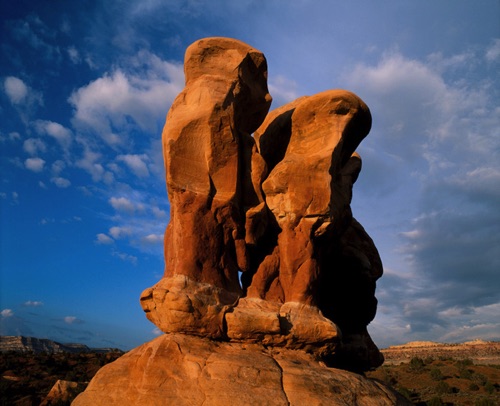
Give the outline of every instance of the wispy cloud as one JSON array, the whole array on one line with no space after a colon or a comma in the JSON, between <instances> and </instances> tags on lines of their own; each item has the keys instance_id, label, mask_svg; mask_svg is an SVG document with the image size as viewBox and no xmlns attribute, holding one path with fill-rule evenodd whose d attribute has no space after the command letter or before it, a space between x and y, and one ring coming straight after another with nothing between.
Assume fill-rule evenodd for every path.
<instances>
[{"instance_id":1,"label":"wispy cloud","mask_svg":"<svg viewBox=\"0 0 500 406\"><path fill-rule=\"evenodd\" d=\"M25 302L24 301L23 305L29 307L40 307L44 305L42 301L35 301L29 300Z\"/></svg>"},{"instance_id":2,"label":"wispy cloud","mask_svg":"<svg viewBox=\"0 0 500 406\"><path fill-rule=\"evenodd\" d=\"M114 240L110 237L107 235L103 233L99 233L96 237L96 243L99 244L106 245L113 244L114 242Z\"/></svg>"}]
</instances>

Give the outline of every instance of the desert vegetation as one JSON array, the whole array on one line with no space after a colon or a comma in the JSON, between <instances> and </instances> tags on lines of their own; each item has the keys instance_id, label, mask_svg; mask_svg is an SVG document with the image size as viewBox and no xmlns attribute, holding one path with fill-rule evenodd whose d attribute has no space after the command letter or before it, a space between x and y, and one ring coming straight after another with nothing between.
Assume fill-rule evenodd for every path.
<instances>
[{"instance_id":1,"label":"desert vegetation","mask_svg":"<svg viewBox=\"0 0 500 406\"><path fill-rule=\"evenodd\" d=\"M39 405L45 397L57 380L65 380L77 382L88 382L102 366L117 359L123 353L59 353L55 354L45 353L23 353L11 351L2 353L0 357L0 406L14 405L19 406Z\"/></svg>"},{"instance_id":2,"label":"desert vegetation","mask_svg":"<svg viewBox=\"0 0 500 406\"><path fill-rule=\"evenodd\" d=\"M417 405L439 406L446 405L494 406L498 404L500 385L500 365L477 365L470 359L458 359L442 357L414 357L408 362L383 366L374 371L368 372L366 376L382 381L391 386Z\"/></svg>"}]
</instances>

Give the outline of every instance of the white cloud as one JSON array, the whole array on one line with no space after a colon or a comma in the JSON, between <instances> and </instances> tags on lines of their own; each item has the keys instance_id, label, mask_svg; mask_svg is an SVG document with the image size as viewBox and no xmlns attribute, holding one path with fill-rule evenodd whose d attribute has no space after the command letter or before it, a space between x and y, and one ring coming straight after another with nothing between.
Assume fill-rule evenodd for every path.
<instances>
[{"instance_id":1,"label":"white cloud","mask_svg":"<svg viewBox=\"0 0 500 406\"><path fill-rule=\"evenodd\" d=\"M39 133L48 135L56 139L63 148L66 149L70 146L72 139L72 132L67 128L56 122L43 120L37 120L35 123L36 128Z\"/></svg>"},{"instance_id":2,"label":"white cloud","mask_svg":"<svg viewBox=\"0 0 500 406\"><path fill-rule=\"evenodd\" d=\"M25 167L30 170L36 172L41 172L44 168L45 162L46 161L40 158L29 158L25 160Z\"/></svg>"},{"instance_id":3,"label":"white cloud","mask_svg":"<svg viewBox=\"0 0 500 406\"><path fill-rule=\"evenodd\" d=\"M290 102L296 99L300 96L297 89L298 87L296 82L289 79L281 75L270 77L268 85L269 92L273 98L272 105L272 109L273 109Z\"/></svg>"},{"instance_id":4,"label":"white cloud","mask_svg":"<svg viewBox=\"0 0 500 406\"><path fill-rule=\"evenodd\" d=\"M83 321L74 316L65 316L63 319L66 324L82 324L83 322Z\"/></svg>"},{"instance_id":5,"label":"white cloud","mask_svg":"<svg viewBox=\"0 0 500 406\"><path fill-rule=\"evenodd\" d=\"M131 128L132 123L143 130L154 132L157 128L158 123L164 120L166 110L183 86L183 71L182 66L163 61L155 55L143 50L137 57L130 60L127 69L136 70L129 74L125 68L117 68L112 72L75 91L68 100L75 107L74 118L74 123L77 127L86 128L100 135L105 142L110 145L118 145L124 142L124 135L116 134Z\"/></svg>"},{"instance_id":6,"label":"white cloud","mask_svg":"<svg viewBox=\"0 0 500 406\"><path fill-rule=\"evenodd\" d=\"M66 165L64 161L58 160L54 162L53 163L51 167L52 172L54 175L58 175L65 169Z\"/></svg>"},{"instance_id":7,"label":"white cloud","mask_svg":"<svg viewBox=\"0 0 500 406\"><path fill-rule=\"evenodd\" d=\"M75 162L76 167L83 169L91 175L93 181L96 182L105 181L103 182L109 185L114 181L114 177L112 173L105 170L101 162L103 158L101 153L91 150L89 146L81 139L78 141L83 144L84 149L83 156Z\"/></svg>"},{"instance_id":8,"label":"white cloud","mask_svg":"<svg viewBox=\"0 0 500 406\"><path fill-rule=\"evenodd\" d=\"M51 182L55 184L57 187L62 188L69 188L67 187L71 186L71 181L65 178L61 177L53 177L52 179L51 177Z\"/></svg>"},{"instance_id":9,"label":"white cloud","mask_svg":"<svg viewBox=\"0 0 500 406\"><path fill-rule=\"evenodd\" d=\"M31 88L22 80L18 78L13 76L5 77L4 84L4 90L9 99L12 104L16 106L25 105L31 105L36 104L43 105L43 99L40 93L36 92Z\"/></svg>"},{"instance_id":10,"label":"white cloud","mask_svg":"<svg viewBox=\"0 0 500 406\"><path fill-rule=\"evenodd\" d=\"M500 59L500 39L498 38L494 40L492 44L487 50L485 55L487 60L491 62L496 61Z\"/></svg>"},{"instance_id":11,"label":"white cloud","mask_svg":"<svg viewBox=\"0 0 500 406\"><path fill-rule=\"evenodd\" d=\"M117 239L124 238L124 237L132 235L132 229L128 227L124 227L114 226L109 229L109 233L113 238Z\"/></svg>"},{"instance_id":12,"label":"white cloud","mask_svg":"<svg viewBox=\"0 0 500 406\"><path fill-rule=\"evenodd\" d=\"M137 154L127 154L125 155L119 155L117 158L118 161L124 162L135 175L139 177L149 177L149 171L147 166L145 162L148 160L148 156L144 154L139 155Z\"/></svg>"},{"instance_id":13,"label":"white cloud","mask_svg":"<svg viewBox=\"0 0 500 406\"><path fill-rule=\"evenodd\" d=\"M146 244L154 245L159 244L163 244L164 238L163 234L149 234L141 239L142 242Z\"/></svg>"},{"instance_id":14,"label":"white cloud","mask_svg":"<svg viewBox=\"0 0 500 406\"><path fill-rule=\"evenodd\" d=\"M151 210L152 210L153 215L157 218L165 218L167 217L167 213L163 210L155 206L153 206Z\"/></svg>"},{"instance_id":15,"label":"white cloud","mask_svg":"<svg viewBox=\"0 0 500 406\"><path fill-rule=\"evenodd\" d=\"M43 306L43 302L39 301L32 301L31 300L24 302L24 304L22 305L29 307L38 307Z\"/></svg>"},{"instance_id":16,"label":"white cloud","mask_svg":"<svg viewBox=\"0 0 500 406\"><path fill-rule=\"evenodd\" d=\"M156 336L162 335L163 333L159 328L155 328L152 330L152 334Z\"/></svg>"},{"instance_id":17,"label":"white cloud","mask_svg":"<svg viewBox=\"0 0 500 406\"><path fill-rule=\"evenodd\" d=\"M10 76L4 79L4 89L12 104L20 104L27 99L28 91L28 87L21 79L14 77Z\"/></svg>"},{"instance_id":18,"label":"white cloud","mask_svg":"<svg viewBox=\"0 0 500 406\"><path fill-rule=\"evenodd\" d=\"M24 151L31 155L37 155L38 153L42 153L46 151L47 148L45 144L41 139L37 138L29 138L24 141L23 146Z\"/></svg>"},{"instance_id":19,"label":"white cloud","mask_svg":"<svg viewBox=\"0 0 500 406\"><path fill-rule=\"evenodd\" d=\"M14 312L10 309L3 309L0 313L3 318L6 318L14 316Z\"/></svg>"},{"instance_id":20,"label":"white cloud","mask_svg":"<svg viewBox=\"0 0 500 406\"><path fill-rule=\"evenodd\" d=\"M132 263L134 265L136 265L138 260L139 259L135 256L127 253L117 251L113 251L112 255L119 258L124 261Z\"/></svg>"},{"instance_id":21,"label":"white cloud","mask_svg":"<svg viewBox=\"0 0 500 406\"><path fill-rule=\"evenodd\" d=\"M109 200L110 205L116 210L119 211L123 211L131 213L135 211L136 209L136 205L130 200L124 197L111 197Z\"/></svg>"},{"instance_id":22,"label":"white cloud","mask_svg":"<svg viewBox=\"0 0 500 406\"><path fill-rule=\"evenodd\" d=\"M114 242L114 240L110 237L107 235L103 233L99 233L96 237L96 242L97 244L106 245L113 244Z\"/></svg>"}]
</instances>

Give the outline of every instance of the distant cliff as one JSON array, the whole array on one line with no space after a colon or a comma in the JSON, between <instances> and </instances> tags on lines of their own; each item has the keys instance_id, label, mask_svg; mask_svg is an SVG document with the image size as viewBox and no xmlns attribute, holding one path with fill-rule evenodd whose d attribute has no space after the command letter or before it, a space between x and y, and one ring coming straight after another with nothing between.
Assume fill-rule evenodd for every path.
<instances>
[{"instance_id":1,"label":"distant cliff","mask_svg":"<svg viewBox=\"0 0 500 406\"><path fill-rule=\"evenodd\" d=\"M475 340L467 342L452 344L432 342L426 341L412 342L401 345L393 346L382 350L385 360L385 365L397 365L401 363L408 362L415 357L425 358L430 357L437 358L470 359L479 364L500 364L500 342L490 341Z\"/></svg>"},{"instance_id":2,"label":"distant cliff","mask_svg":"<svg viewBox=\"0 0 500 406\"><path fill-rule=\"evenodd\" d=\"M114 348L91 348L82 344L75 344L71 343L63 344L47 339L41 339L32 337L16 336L0 336L0 352L5 352L12 351L25 353L29 352L36 353L46 352L47 353L60 353L67 352L71 353L92 352L96 353L119 352L123 352L122 350Z\"/></svg>"}]
</instances>

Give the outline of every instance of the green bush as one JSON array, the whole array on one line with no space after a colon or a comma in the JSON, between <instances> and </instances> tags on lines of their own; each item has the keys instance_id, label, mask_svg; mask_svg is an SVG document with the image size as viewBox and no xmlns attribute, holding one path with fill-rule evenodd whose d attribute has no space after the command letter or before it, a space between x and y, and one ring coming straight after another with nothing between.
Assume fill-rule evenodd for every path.
<instances>
[{"instance_id":1,"label":"green bush","mask_svg":"<svg viewBox=\"0 0 500 406\"><path fill-rule=\"evenodd\" d=\"M490 382L486 382L486 385L485 383L484 387L487 393L491 394L495 392L496 389L494 385Z\"/></svg>"},{"instance_id":2,"label":"green bush","mask_svg":"<svg viewBox=\"0 0 500 406\"><path fill-rule=\"evenodd\" d=\"M445 405L440 397L433 397L427 402L426 403L427 406L443 406Z\"/></svg>"},{"instance_id":3,"label":"green bush","mask_svg":"<svg viewBox=\"0 0 500 406\"><path fill-rule=\"evenodd\" d=\"M480 389L478 385L475 383L471 383L469 386L469 390L472 391L478 391Z\"/></svg>"},{"instance_id":4,"label":"green bush","mask_svg":"<svg viewBox=\"0 0 500 406\"><path fill-rule=\"evenodd\" d=\"M397 386L397 391L402 395L409 400L411 400L411 393L409 389L405 387L401 386L399 386L398 388Z\"/></svg>"},{"instance_id":5,"label":"green bush","mask_svg":"<svg viewBox=\"0 0 500 406\"><path fill-rule=\"evenodd\" d=\"M487 383L487 379L484 375L479 373L475 373L472 377L473 382L477 383L478 385L483 386Z\"/></svg>"},{"instance_id":6,"label":"green bush","mask_svg":"<svg viewBox=\"0 0 500 406\"><path fill-rule=\"evenodd\" d=\"M475 402L475 406L495 406L496 404L495 402L489 399L480 399Z\"/></svg>"},{"instance_id":7,"label":"green bush","mask_svg":"<svg viewBox=\"0 0 500 406\"><path fill-rule=\"evenodd\" d=\"M447 394L452 393L453 390L452 389L449 384L443 381L441 381L437 384L436 388L436 392L439 394Z\"/></svg>"},{"instance_id":8,"label":"green bush","mask_svg":"<svg viewBox=\"0 0 500 406\"><path fill-rule=\"evenodd\" d=\"M440 381L444 379L444 377L439 368L432 368L430 372L430 375L432 379L436 381Z\"/></svg>"},{"instance_id":9,"label":"green bush","mask_svg":"<svg viewBox=\"0 0 500 406\"><path fill-rule=\"evenodd\" d=\"M417 357L413 357L410 361L409 365L409 369L414 372L422 372L424 369L425 363L422 358Z\"/></svg>"}]
</instances>

